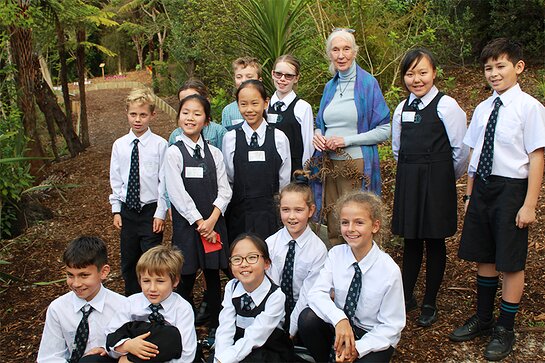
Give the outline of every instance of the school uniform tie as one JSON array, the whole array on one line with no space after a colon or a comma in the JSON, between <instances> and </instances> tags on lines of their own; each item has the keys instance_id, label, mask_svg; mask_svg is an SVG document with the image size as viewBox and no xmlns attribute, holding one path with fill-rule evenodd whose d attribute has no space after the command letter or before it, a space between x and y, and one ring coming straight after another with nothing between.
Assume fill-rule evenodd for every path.
<instances>
[{"instance_id":1,"label":"school uniform tie","mask_svg":"<svg viewBox=\"0 0 545 363\"><path fill-rule=\"evenodd\" d=\"M419 98L415 98L411 103L409 106L409 108L415 111L418 111L418 105L420 104L421 100Z\"/></svg>"},{"instance_id":2,"label":"school uniform tie","mask_svg":"<svg viewBox=\"0 0 545 363\"><path fill-rule=\"evenodd\" d=\"M153 323L154 322L163 325L165 324L165 320L163 315L158 310L163 308L161 304L150 304L149 307L151 309L152 313L148 315L148 320Z\"/></svg>"},{"instance_id":3,"label":"school uniform tie","mask_svg":"<svg viewBox=\"0 0 545 363\"><path fill-rule=\"evenodd\" d=\"M93 310L93 307L86 304L85 306L80 309L83 315L81 320L77 328L75 337L74 342L74 346L69 362L74 363L78 362L83 355L87 344L89 333L88 317ZM85 310L88 305L89 309L87 311Z\"/></svg>"},{"instance_id":4,"label":"school uniform tie","mask_svg":"<svg viewBox=\"0 0 545 363\"><path fill-rule=\"evenodd\" d=\"M252 298L246 293L241 296L242 308L243 311L251 311Z\"/></svg>"},{"instance_id":5,"label":"school uniform tie","mask_svg":"<svg viewBox=\"0 0 545 363\"><path fill-rule=\"evenodd\" d=\"M278 113L282 112L282 107L286 104L282 101L278 101L273 105L274 110Z\"/></svg>"},{"instance_id":6,"label":"school uniform tie","mask_svg":"<svg viewBox=\"0 0 545 363\"><path fill-rule=\"evenodd\" d=\"M258 136L257 132L254 132L251 137L250 147L254 148L258 148L259 147L258 140Z\"/></svg>"},{"instance_id":7,"label":"school uniform tie","mask_svg":"<svg viewBox=\"0 0 545 363\"><path fill-rule=\"evenodd\" d=\"M293 271L294 267L295 247L296 240L291 240L289 243L289 247L286 255L284 267L282 274L281 290L286 296L285 306L286 314L286 326L289 327L290 316L295 306L295 301L293 295Z\"/></svg>"},{"instance_id":8,"label":"school uniform tie","mask_svg":"<svg viewBox=\"0 0 545 363\"><path fill-rule=\"evenodd\" d=\"M362 275L361 270L357 262L355 262L351 265L354 267L355 271L354 275L350 284L345 303L343 310L345 313L353 330L354 330L353 321L357 307L358 301L360 296L362 284ZM332 346L329 357L331 362L335 362L335 352L333 346Z\"/></svg>"},{"instance_id":9,"label":"school uniform tie","mask_svg":"<svg viewBox=\"0 0 545 363\"><path fill-rule=\"evenodd\" d=\"M135 138L134 143L131 155L131 160L129 176L127 190L126 200L126 204L129 208L139 212L141 211L140 196L139 164L139 151L138 146L139 140Z\"/></svg>"},{"instance_id":10,"label":"school uniform tie","mask_svg":"<svg viewBox=\"0 0 545 363\"><path fill-rule=\"evenodd\" d=\"M194 153L193 157L196 159L202 159L201 150L201 149L200 145L196 144L195 146Z\"/></svg>"},{"instance_id":11,"label":"school uniform tie","mask_svg":"<svg viewBox=\"0 0 545 363\"><path fill-rule=\"evenodd\" d=\"M355 271L353 278L350 285L345 304L343 309L348 318L351 325L356 312L357 306L361 291L362 283L362 275L361 270L357 262L354 262L353 264Z\"/></svg>"},{"instance_id":12,"label":"school uniform tie","mask_svg":"<svg viewBox=\"0 0 545 363\"><path fill-rule=\"evenodd\" d=\"M477 169L477 173L484 181L490 176L492 169L494 149L494 137L497 120L499 109L502 104L501 98L497 97L494 101L494 107L487 123L484 138L483 146L481 152Z\"/></svg>"}]
</instances>

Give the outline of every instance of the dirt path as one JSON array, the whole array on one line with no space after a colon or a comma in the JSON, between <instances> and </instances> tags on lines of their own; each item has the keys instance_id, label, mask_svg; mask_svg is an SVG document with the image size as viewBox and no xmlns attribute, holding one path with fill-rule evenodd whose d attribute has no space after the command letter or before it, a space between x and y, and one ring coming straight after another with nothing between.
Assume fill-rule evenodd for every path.
<instances>
[{"instance_id":1,"label":"dirt path","mask_svg":"<svg viewBox=\"0 0 545 363\"><path fill-rule=\"evenodd\" d=\"M88 96L89 122L92 146L77 158L61 162L50 167L46 172L59 180L61 184L78 184L77 188L49 192L38 197L42 203L53 210L55 217L30 228L24 235L12 241L2 241L0 252L3 258L12 264L3 266L1 271L18 276L22 280L0 287L0 356L3 362L31 362L35 360L41 336L47 306L56 297L68 291L64 281L39 286L33 283L62 280L64 276L60 257L67 242L82 234L98 235L108 242L112 271L106 284L109 288L121 292L123 284L119 271L118 231L113 228L108 200L110 189L108 180L110 151L113 141L128 131L123 100L128 90L119 89L89 92ZM438 300L439 320L431 329L416 328L417 311L408 315L408 322L394 358L394 362L462 362L484 361L481 355L487 340L479 339L473 342L455 344L448 341L447 335L455 325L461 324L472 311L475 297L475 272L473 266L460 261L456 256L458 238L456 236L446 242L449 256L445 278ZM541 197L538 209L539 221L532 229L527 274L527 285L517 321L517 344L514 352L505 362L545 361L545 278L545 262L542 238L544 231L543 216L545 205ZM386 204L391 205L395 165L393 161L382 164ZM174 126L174 121L159 112L158 118L151 126L154 132L166 138ZM401 260L401 245L390 243L385 248L399 264ZM465 109L473 109L474 103L484 98L480 96L466 102ZM421 280L416 290L417 296L421 300L423 288ZM470 95L464 88L459 89L459 98Z\"/></svg>"}]
</instances>

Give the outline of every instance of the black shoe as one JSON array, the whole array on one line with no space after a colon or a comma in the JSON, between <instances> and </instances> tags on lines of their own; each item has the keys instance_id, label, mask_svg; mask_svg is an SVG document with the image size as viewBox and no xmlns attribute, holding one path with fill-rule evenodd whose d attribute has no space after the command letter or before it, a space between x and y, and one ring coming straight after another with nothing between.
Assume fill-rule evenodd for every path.
<instances>
[{"instance_id":1,"label":"black shoe","mask_svg":"<svg viewBox=\"0 0 545 363\"><path fill-rule=\"evenodd\" d=\"M427 304L423 304L425 305L422 305L421 313L417 320L417 325L421 327L428 327L432 325L436 320L437 322L437 308L434 306Z\"/></svg>"},{"instance_id":2,"label":"black shoe","mask_svg":"<svg viewBox=\"0 0 545 363\"><path fill-rule=\"evenodd\" d=\"M405 307L406 313L407 313L414 310L418 308L418 304L414 295L412 295L410 299L405 301Z\"/></svg>"},{"instance_id":3,"label":"black shoe","mask_svg":"<svg viewBox=\"0 0 545 363\"><path fill-rule=\"evenodd\" d=\"M212 348L214 347L215 341L216 328L211 328L210 327L208 336L202 341L203 347Z\"/></svg>"},{"instance_id":4,"label":"black shoe","mask_svg":"<svg viewBox=\"0 0 545 363\"><path fill-rule=\"evenodd\" d=\"M210 314L208 311L207 307L208 305L206 301L202 301L195 318L195 326L200 326L204 325L208 322L210 318Z\"/></svg>"},{"instance_id":5,"label":"black shoe","mask_svg":"<svg viewBox=\"0 0 545 363\"><path fill-rule=\"evenodd\" d=\"M493 317L489 322L481 322L477 315L472 315L464 324L464 325L456 329L449 335L449 339L456 342L461 342L470 340L476 337L490 334L494 326L494 321Z\"/></svg>"},{"instance_id":6,"label":"black shoe","mask_svg":"<svg viewBox=\"0 0 545 363\"><path fill-rule=\"evenodd\" d=\"M497 326L493 328L492 340L488 344L485 350L484 355L485 358L490 361L498 361L506 357L511 353L515 340L515 335L513 330L508 330L502 326Z\"/></svg>"}]
</instances>

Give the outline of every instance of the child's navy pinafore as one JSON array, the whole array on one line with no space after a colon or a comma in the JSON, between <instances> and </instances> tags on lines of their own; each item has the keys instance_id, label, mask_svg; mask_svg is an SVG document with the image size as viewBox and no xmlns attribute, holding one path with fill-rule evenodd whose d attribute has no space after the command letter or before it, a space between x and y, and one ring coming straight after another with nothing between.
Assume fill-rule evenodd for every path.
<instances>
[{"instance_id":1,"label":"child's navy pinafore","mask_svg":"<svg viewBox=\"0 0 545 363\"><path fill-rule=\"evenodd\" d=\"M264 239L275 233L279 228L279 219L276 212L277 208L275 198L279 191L279 172L282 162L281 157L276 149L274 127L267 125L265 140L263 146L252 148L247 144L245 134L242 128L236 129L236 145L233 159L234 171L233 196L227 214L227 224L231 243L240 233L252 232ZM265 161L249 161L249 151L263 151L265 155Z\"/></svg>"},{"instance_id":2,"label":"child's navy pinafore","mask_svg":"<svg viewBox=\"0 0 545 363\"><path fill-rule=\"evenodd\" d=\"M184 256L184 263L182 269L182 274L193 274L199 269L224 269L228 267L227 252L228 248L227 239L227 230L224 217L220 215L214 229L220 236L221 240L224 244L221 250L205 254L203 245L196 224L190 225L186 219L181 216L174 206L172 206L173 230L172 243L181 250ZM175 143L183 157L184 169L181 175L187 192L193 200L203 219L208 219L214 209L213 203L217 196L218 192L217 176L215 162L207 143L204 143L204 158L199 160L191 156L182 140ZM203 178L187 178L184 171L188 167L203 167Z\"/></svg>"},{"instance_id":3,"label":"child's navy pinafore","mask_svg":"<svg viewBox=\"0 0 545 363\"><path fill-rule=\"evenodd\" d=\"M276 123L269 124L277 128L285 133L290 143L291 161L292 169L291 176L295 170L303 169L302 161L304 148L303 147L303 140L302 136L301 125L298 121L294 113L294 109L297 102L300 98L295 96L295 98L284 112L276 112L272 106L268 107L267 114L279 114Z\"/></svg>"},{"instance_id":4,"label":"child's navy pinafore","mask_svg":"<svg viewBox=\"0 0 545 363\"><path fill-rule=\"evenodd\" d=\"M269 337L263 346L254 349L242 362L293 362L295 358L293 348L293 344L287 332L277 327ZM242 311L241 296L232 299L232 303L235 309L237 315L246 318L255 318L265 310L265 305L270 295L276 291L279 287L272 282L269 277L271 283L271 287L262 302L249 311ZM234 340L235 342L244 336L245 329L237 325ZM234 289L239 282L234 285Z\"/></svg>"},{"instance_id":5,"label":"child's navy pinafore","mask_svg":"<svg viewBox=\"0 0 545 363\"><path fill-rule=\"evenodd\" d=\"M451 236L456 232L457 224L457 211L455 177L452 155L452 148L444 125L437 113L437 106L440 99L444 94L440 92L424 109L416 111L415 122L403 122L403 112L415 112L408 106L408 99L403 105L399 155L398 159L392 223L392 232L407 239L438 239Z\"/></svg>"}]
</instances>

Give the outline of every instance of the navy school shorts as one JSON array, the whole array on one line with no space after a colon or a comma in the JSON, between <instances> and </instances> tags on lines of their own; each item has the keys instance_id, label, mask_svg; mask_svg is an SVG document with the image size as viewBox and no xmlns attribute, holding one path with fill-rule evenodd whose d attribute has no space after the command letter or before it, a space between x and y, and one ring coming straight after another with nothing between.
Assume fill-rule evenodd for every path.
<instances>
[{"instance_id":1,"label":"navy school shorts","mask_svg":"<svg viewBox=\"0 0 545 363\"><path fill-rule=\"evenodd\" d=\"M528 228L518 228L515 223L516 215L523 204L526 196L528 183L527 179L517 179L495 176L489 176L486 182L476 175L474 182L473 190L464 221L458 256L465 260L480 263L496 263L496 270L502 272L515 272L524 270L528 251Z\"/></svg>"}]
</instances>

